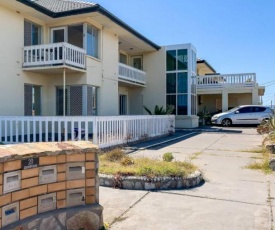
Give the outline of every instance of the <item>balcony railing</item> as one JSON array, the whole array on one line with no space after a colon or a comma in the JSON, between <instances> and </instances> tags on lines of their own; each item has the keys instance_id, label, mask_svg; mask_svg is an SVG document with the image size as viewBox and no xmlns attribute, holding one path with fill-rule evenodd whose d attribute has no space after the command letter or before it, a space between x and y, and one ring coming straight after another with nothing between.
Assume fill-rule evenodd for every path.
<instances>
[{"instance_id":1,"label":"balcony railing","mask_svg":"<svg viewBox=\"0 0 275 230\"><path fill-rule=\"evenodd\" d=\"M256 85L256 74L252 73L246 73L244 74L235 74L217 75L213 75L197 76L197 89L210 89L217 88L244 87L255 87Z\"/></svg>"},{"instance_id":2,"label":"balcony railing","mask_svg":"<svg viewBox=\"0 0 275 230\"><path fill-rule=\"evenodd\" d=\"M63 65L67 65L78 68L85 69L86 67L86 52L85 50L70 44L66 43L52 43L54 44L49 44L29 46L24 47L23 58L23 67L27 68L32 67L44 66Z\"/></svg>"},{"instance_id":3,"label":"balcony railing","mask_svg":"<svg viewBox=\"0 0 275 230\"><path fill-rule=\"evenodd\" d=\"M120 63L119 64L119 79L121 79L128 82L136 83L144 85L146 84L146 72L143 71L127 65Z\"/></svg>"}]
</instances>

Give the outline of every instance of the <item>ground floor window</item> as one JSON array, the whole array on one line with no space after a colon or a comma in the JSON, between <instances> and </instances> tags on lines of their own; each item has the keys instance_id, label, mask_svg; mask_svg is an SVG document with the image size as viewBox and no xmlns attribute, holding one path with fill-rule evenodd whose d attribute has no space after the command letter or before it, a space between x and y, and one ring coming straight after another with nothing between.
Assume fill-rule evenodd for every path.
<instances>
[{"instance_id":1,"label":"ground floor window","mask_svg":"<svg viewBox=\"0 0 275 230\"><path fill-rule=\"evenodd\" d=\"M127 95L119 95L119 115L127 115Z\"/></svg>"},{"instance_id":2,"label":"ground floor window","mask_svg":"<svg viewBox=\"0 0 275 230\"><path fill-rule=\"evenodd\" d=\"M96 115L97 113L97 88L92 86L86 85L78 85L76 86L66 86L65 89L65 115L68 116L87 116ZM56 89L56 115L64 115L64 87L58 86Z\"/></svg>"},{"instance_id":3,"label":"ground floor window","mask_svg":"<svg viewBox=\"0 0 275 230\"><path fill-rule=\"evenodd\" d=\"M41 115L41 86L40 86L25 84L24 87L24 115L27 116L37 116Z\"/></svg>"}]
</instances>

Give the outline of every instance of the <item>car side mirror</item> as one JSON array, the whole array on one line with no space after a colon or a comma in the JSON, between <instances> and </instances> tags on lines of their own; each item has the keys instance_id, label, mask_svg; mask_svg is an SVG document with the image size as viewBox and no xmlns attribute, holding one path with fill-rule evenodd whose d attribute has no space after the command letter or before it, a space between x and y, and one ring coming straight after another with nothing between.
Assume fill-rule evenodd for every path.
<instances>
[{"instance_id":1,"label":"car side mirror","mask_svg":"<svg viewBox=\"0 0 275 230\"><path fill-rule=\"evenodd\" d=\"M239 111L235 111L235 114L239 114Z\"/></svg>"}]
</instances>

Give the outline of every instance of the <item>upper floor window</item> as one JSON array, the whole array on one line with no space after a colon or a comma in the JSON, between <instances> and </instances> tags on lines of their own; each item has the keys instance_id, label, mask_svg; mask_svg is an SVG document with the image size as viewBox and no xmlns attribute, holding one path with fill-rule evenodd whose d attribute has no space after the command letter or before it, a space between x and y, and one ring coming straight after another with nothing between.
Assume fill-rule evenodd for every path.
<instances>
[{"instance_id":1,"label":"upper floor window","mask_svg":"<svg viewBox=\"0 0 275 230\"><path fill-rule=\"evenodd\" d=\"M99 30L96 28L90 25L87 25L87 42L86 40L87 48L86 46L87 55L89 55L98 58L98 40Z\"/></svg>"},{"instance_id":2,"label":"upper floor window","mask_svg":"<svg viewBox=\"0 0 275 230\"><path fill-rule=\"evenodd\" d=\"M24 23L24 46L37 45L41 44L42 27L41 26L29 21L25 20Z\"/></svg>"}]
</instances>

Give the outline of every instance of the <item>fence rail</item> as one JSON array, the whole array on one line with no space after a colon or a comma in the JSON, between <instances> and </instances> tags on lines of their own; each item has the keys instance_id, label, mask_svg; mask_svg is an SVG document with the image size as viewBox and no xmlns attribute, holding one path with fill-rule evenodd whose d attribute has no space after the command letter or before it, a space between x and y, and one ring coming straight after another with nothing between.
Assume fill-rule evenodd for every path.
<instances>
[{"instance_id":1,"label":"fence rail","mask_svg":"<svg viewBox=\"0 0 275 230\"><path fill-rule=\"evenodd\" d=\"M23 47L23 67L30 67L45 66L65 64L80 68L86 68L86 51L76 46L64 42L62 43L58 43L38 45L28 46Z\"/></svg>"},{"instance_id":2,"label":"fence rail","mask_svg":"<svg viewBox=\"0 0 275 230\"><path fill-rule=\"evenodd\" d=\"M4 116L0 116L0 142L7 144L14 143L36 142L73 141L78 141L82 140L91 141L100 147L108 147L157 136L168 134L175 131L175 115L164 115L162 116L131 116L81 117L44 117Z\"/></svg>"}]
</instances>

